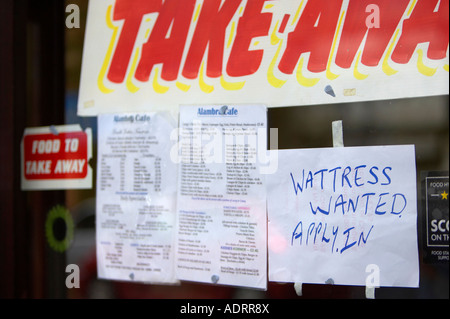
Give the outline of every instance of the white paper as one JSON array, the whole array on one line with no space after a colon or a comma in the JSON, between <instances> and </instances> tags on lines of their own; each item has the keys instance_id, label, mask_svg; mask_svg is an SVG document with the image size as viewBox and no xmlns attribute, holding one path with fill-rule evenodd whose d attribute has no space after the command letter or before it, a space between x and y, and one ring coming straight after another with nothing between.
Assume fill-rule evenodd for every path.
<instances>
[{"instance_id":1,"label":"white paper","mask_svg":"<svg viewBox=\"0 0 450 319\"><path fill-rule=\"evenodd\" d=\"M355 147L283 150L278 151L278 172L267 176L268 204L268 220L269 280L281 282L322 283L332 281L336 284L349 285L418 287L419 272L417 236L416 178L414 146L379 146L375 147Z\"/></svg>"},{"instance_id":2,"label":"white paper","mask_svg":"<svg viewBox=\"0 0 450 319\"><path fill-rule=\"evenodd\" d=\"M100 115L98 120L97 210L96 215L98 277L100 278L122 280L168 283L176 282L173 265L173 248L176 200L177 165L170 159L171 140L170 135L175 128L175 121L164 113L127 113Z\"/></svg>"},{"instance_id":3,"label":"white paper","mask_svg":"<svg viewBox=\"0 0 450 319\"><path fill-rule=\"evenodd\" d=\"M107 112L135 112L177 109L179 104L205 103L256 103L263 101L269 107L280 107L319 104L342 103L449 94L449 63L448 44L445 39L446 29L445 6L443 1L434 9L442 13L425 12L435 22L426 24L422 35L415 35L421 26L423 3L398 1L376 2L380 11L394 14L381 14L381 28L366 28L364 21L372 16L353 1L345 0L337 3L296 0L261 1L256 4L252 1L238 1L226 6L224 12L211 11L210 1L198 0L184 4L182 8L165 1L136 1L129 6L118 0L89 0L78 103L78 116L92 116ZM200 45L195 39L204 32L203 27L213 30L208 35L209 45ZM214 28L205 25L205 12L212 14ZM314 31L303 31L309 19L315 20ZM194 55L198 55L199 61L194 64ZM164 19L173 19L169 25ZM403 56L399 59L400 50Z\"/></svg>"},{"instance_id":4,"label":"white paper","mask_svg":"<svg viewBox=\"0 0 450 319\"><path fill-rule=\"evenodd\" d=\"M266 107L258 105L214 105L210 106L180 106L179 145L179 170L177 212L177 233L176 266L178 279L183 280L267 289L267 231L266 198L264 178L260 171L266 161L267 137L266 131L267 113Z\"/></svg>"}]
</instances>

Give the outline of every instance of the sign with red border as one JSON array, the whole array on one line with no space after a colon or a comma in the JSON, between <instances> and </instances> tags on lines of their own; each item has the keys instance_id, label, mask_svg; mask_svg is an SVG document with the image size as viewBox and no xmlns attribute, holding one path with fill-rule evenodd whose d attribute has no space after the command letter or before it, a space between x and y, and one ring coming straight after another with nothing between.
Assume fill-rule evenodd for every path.
<instances>
[{"instance_id":1,"label":"sign with red border","mask_svg":"<svg viewBox=\"0 0 450 319\"><path fill-rule=\"evenodd\" d=\"M57 126L34 128L26 128L22 142L22 160L21 164L22 176L22 190L45 189L92 188L92 170L88 163L92 155L92 136L90 128L84 131L77 125L68 125L66 126Z\"/></svg>"}]
</instances>

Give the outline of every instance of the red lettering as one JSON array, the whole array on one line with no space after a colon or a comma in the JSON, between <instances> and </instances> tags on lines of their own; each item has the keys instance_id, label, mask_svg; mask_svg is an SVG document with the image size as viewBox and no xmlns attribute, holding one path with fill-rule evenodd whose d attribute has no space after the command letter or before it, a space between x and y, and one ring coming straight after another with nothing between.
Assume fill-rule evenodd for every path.
<instances>
[{"instance_id":1,"label":"red lettering","mask_svg":"<svg viewBox=\"0 0 450 319\"><path fill-rule=\"evenodd\" d=\"M245 10L239 21L233 46L231 50L227 65L227 74L231 76L237 77L249 75L255 73L258 69L262 61L264 50L249 50L249 47L253 38L268 35L272 18L272 13L260 13L266 0L248 0Z\"/></svg>"},{"instance_id":2,"label":"red lettering","mask_svg":"<svg viewBox=\"0 0 450 319\"><path fill-rule=\"evenodd\" d=\"M224 71L224 52L226 31L243 0L204 0L186 56L184 66L181 65L196 3L196 0L184 0L182 6L178 0L115 0L112 20L124 22L111 60L107 76L110 82L122 83L126 75L144 15L159 12L158 17L147 42L142 45L141 57L136 69L135 78L140 81L148 81L153 68L157 63L162 65L161 78L167 81L177 80L181 67L183 76L189 79L197 79L202 61L206 61L206 76L213 78L220 77ZM335 65L344 68L350 68L361 45L365 40L360 63L368 66L378 66L395 31L400 24L411 0L349 0L346 15L336 53ZM294 30L287 35L287 43L278 66L279 70L287 75L293 73L302 54L309 53L307 68L310 72L322 72L326 69L342 5L344 0L308 0ZM449 0L417 0L411 16L403 21L401 33L391 57L394 62L405 64L409 62L419 43L428 43L427 58L436 60L445 59L449 43ZM268 36L272 22L272 13L262 13L264 5L268 0L246 0L245 9L238 21L234 40L226 66L226 71L229 76L240 77L254 74L261 66L264 50L254 50L249 47L254 38ZM375 27L368 26L366 8L372 4L379 8L380 24ZM278 31L283 33L291 15L286 13Z\"/></svg>"},{"instance_id":3,"label":"red lettering","mask_svg":"<svg viewBox=\"0 0 450 319\"><path fill-rule=\"evenodd\" d=\"M195 5L195 0L184 0L182 5L176 0L166 0L161 9L160 13L147 42L143 45L141 58L135 73L135 78L141 81L147 81L155 64L162 63L161 78L167 81L172 81L177 79L181 61Z\"/></svg>"},{"instance_id":4,"label":"red lettering","mask_svg":"<svg viewBox=\"0 0 450 319\"><path fill-rule=\"evenodd\" d=\"M123 25L115 51L112 59L107 77L112 82L119 83L123 82L129 63L132 52L140 26L143 15L148 13L157 12L161 6L161 0L137 0L133 1L125 0L116 0L113 16L113 21L125 20Z\"/></svg>"},{"instance_id":5,"label":"red lettering","mask_svg":"<svg viewBox=\"0 0 450 319\"><path fill-rule=\"evenodd\" d=\"M409 0L350 0L346 17L343 27L335 62L339 66L343 68L350 68L354 60L356 53L367 33L367 37L362 54L361 63L367 66L377 66L385 51L393 34L401 19L407 7ZM371 4L376 4L380 10L380 28L368 28L366 21L367 16L366 7Z\"/></svg>"},{"instance_id":6,"label":"red lettering","mask_svg":"<svg viewBox=\"0 0 450 319\"><path fill-rule=\"evenodd\" d=\"M409 62L416 48L418 43L429 43L428 51L427 55L429 59L434 59L438 60L446 57L446 53L449 42L449 0L441 0L437 12L434 12L439 0L418 0L418 1L410 17L403 22L402 33L396 46L392 54L391 58L394 62L404 64Z\"/></svg>"},{"instance_id":7,"label":"red lettering","mask_svg":"<svg viewBox=\"0 0 450 319\"><path fill-rule=\"evenodd\" d=\"M289 14L285 14L285 17L284 15L281 25L280 23L279 31L280 33L284 33L287 23L290 17L290 15Z\"/></svg>"},{"instance_id":8,"label":"red lettering","mask_svg":"<svg viewBox=\"0 0 450 319\"><path fill-rule=\"evenodd\" d=\"M220 77L222 73L223 56L226 30L227 26L241 3L241 0L227 0L221 5L222 0L205 0L203 4L194 34L192 39L183 70L183 76L192 79L196 78L207 47L208 47L207 68L206 73L208 77Z\"/></svg>"},{"instance_id":9,"label":"red lettering","mask_svg":"<svg viewBox=\"0 0 450 319\"><path fill-rule=\"evenodd\" d=\"M310 72L321 72L326 70L327 63L331 48L342 4L342 0L309 0L294 30L288 36L287 46L278 66L280 71L286 74L292 74L302 53L310 52L309 62L307 67Z\"/></svg>"}]
</instances>

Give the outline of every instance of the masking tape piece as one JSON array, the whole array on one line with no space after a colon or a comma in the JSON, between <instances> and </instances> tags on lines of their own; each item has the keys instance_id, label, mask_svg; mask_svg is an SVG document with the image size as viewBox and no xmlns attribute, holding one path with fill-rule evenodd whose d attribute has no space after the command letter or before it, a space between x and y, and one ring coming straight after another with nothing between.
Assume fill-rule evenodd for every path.
<instances>
[{"instance_id":1,"label":"masking tape piece","mask_svg":"<svg viewBox=\"0 0 450 319\"><path fill-rule=\"evenodd\" d=\"M367 300L368 299L375 299L375 287L372 287L366 286L365 292Z\"/></svg>"},{"instance_id":2,"label":"masking tape piece","mask_svg":"<svg viewBox=\"0 0 450 319\"><path fill-rule=\"evenodd\" d=\"M294 284L294 288L296 292L296 293L298 296L302 296L302 283L297 282L295 283Z\"/></svg>"},{"instance_id":3,"label":"masking tape piece","mask_svg":"<svg viewBox=\"0 0 450 319\"><path fill-rule=\"evenodd\" d=\"M343 136L342 120L338 120L340 121L333 121L332 124L333 146L334 147L344 147Z\"/></svg>"}]
</instances>

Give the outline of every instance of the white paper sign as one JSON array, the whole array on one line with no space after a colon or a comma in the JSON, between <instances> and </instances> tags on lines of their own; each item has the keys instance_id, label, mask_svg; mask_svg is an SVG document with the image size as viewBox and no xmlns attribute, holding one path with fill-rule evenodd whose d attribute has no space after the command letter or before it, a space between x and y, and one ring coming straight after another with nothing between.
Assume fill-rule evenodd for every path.
<instances>
[{"instance_id":1,"label":"white paper sign","mask_svg":"<svg viewBox=\"0 0 450 319\"><path fill-rule=\"evenodd\" d=\"M170 158L171 141L170 136L176 125L174 120L162 113L127 113L101 115L98 119L98 157L96 219L98 278L165 283L176 282L173 265L173 226L175 222L177 166Z\"/></svg>"},{"instance_id":2,"label":"white paper sign","mask_svg":"<svg viewBox=\"0 0 450 319\"><path fill-rule=\"evenodd\" d=\"M267 232L266 197L263 176L260 172L261 162L265 162L267 139L266 131L267 113L266 107L258 105L214 105L210 106L180 106L179 162L176 266L178 279L183 280L258 288L265 289L267 285Z\"/></svg>"},{"instance_id":3,"label":"white paper sign","mask_svg":"<svg viewBox=\"0 0 450 319\"><path fill-rule=\"evenodd\" d=\"M416 222L417 218L415 152L414 146L378 146L374 147L353 147L286 150L278 151L279 166L277 173L267 176L268 200L268 214L269 280L282 282L325 283L331 279L335 284L352 285L418 287L419 272Z\"/></svg>"},{"instance_id":4,"label":"white paper sign","mask_svg":"<svg viewBox=\"0 0 450 319\"><path fill-rule=\"evenodd\" d=\"M154 0L141 1L103 0L89 0L78 105L78 116L90 116L108 112L134 112L162 110L176 110L179 104L206 103L264 103L270 107L352 102L447 94L449 85L448 30L448 2L406 0L366 2L362 1L315 1L293 0L261 1L222 1L186 0L182 2Z\"/></svg>"}]
</instances>

